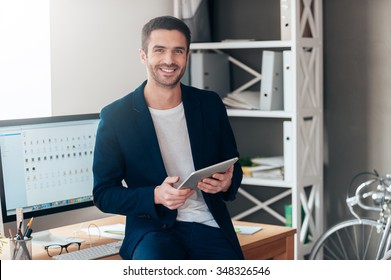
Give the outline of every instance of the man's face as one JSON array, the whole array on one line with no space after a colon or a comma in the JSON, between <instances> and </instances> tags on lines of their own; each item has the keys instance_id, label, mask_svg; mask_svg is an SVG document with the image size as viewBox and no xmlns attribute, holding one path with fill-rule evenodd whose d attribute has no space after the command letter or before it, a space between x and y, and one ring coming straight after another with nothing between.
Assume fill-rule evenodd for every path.
<instances>
[{"instance_id":1,"label":"man's face","mask_svg":"<svg viewBox=\"0 0 391 280\"><path fill-rule=\"evenodd\" d=\"M175 87L180 81L185 71L188 58L187 49L186 38L181 32L174 30L169 30L160 29L152 31L149 39L148 50L146 54L142 49L140 52L140 58L147 68L148 80L154 82L159 86L170 88Z\"/></svg>"}]
</instances>

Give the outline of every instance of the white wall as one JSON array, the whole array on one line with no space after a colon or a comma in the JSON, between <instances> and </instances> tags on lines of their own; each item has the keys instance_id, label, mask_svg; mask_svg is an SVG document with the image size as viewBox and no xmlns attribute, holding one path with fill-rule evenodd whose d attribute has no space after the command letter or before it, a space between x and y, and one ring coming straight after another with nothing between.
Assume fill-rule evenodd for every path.
<instances>
[{"instance_id":1,"label":"white wall","mask_svg":"<svg viewBox=\"0 0 391 280\"><path fill-rule=\"evenodd\" d=\"M173 0L167 0L79 0L51 0L51 21L52 111L53 115L60 115L99 112L103 106L127 94L140 84L146 77L145 69L139 59L139 50L141 43L141 28L150 19L156 16L173 14Z\"/></svg>"},{"instance_id":2,"label":"white wall","mask_svg":"<svg viewBox=\"0 0 391 280\"><path fill-rule=\"evenodd\" d=\"M49 0L0 0L0 119L9 119L47 116L51 114L51 81L50 58L50 33L49 10Z\"/></svg>"}]
</instances>

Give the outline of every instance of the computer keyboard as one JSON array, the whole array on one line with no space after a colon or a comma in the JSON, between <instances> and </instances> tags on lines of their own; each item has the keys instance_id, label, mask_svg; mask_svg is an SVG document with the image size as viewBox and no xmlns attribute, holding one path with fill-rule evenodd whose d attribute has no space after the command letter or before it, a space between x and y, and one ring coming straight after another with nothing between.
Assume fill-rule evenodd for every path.
<instances>
[{"instance_id":1,"label":"computer keyboard","mask_svg":"<svg viewBox=\"0 0 391 280\"><path fill-rule=\"evenodd\" d=\"M113 255L118 253L122 243L122 240L118 241L92 247L85 248L80 250L67 253L51 257L54 259L57 260L92 260L101 258Z\"/></svg>"}]
</instances>

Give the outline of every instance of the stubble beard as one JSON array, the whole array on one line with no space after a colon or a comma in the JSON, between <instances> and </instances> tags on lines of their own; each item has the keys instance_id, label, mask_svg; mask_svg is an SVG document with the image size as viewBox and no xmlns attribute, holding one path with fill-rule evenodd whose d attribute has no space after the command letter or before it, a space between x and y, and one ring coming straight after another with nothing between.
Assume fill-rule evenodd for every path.
<instances>
[{"instance_id":1,"label":"stubble beard","mask_svg":"<svg viewBox=\"0 0 391 280\"><path fill-rule=\"evenodd\" d=\"M181 68L178 65L174 64L169 66L165 65L157 65L154 67L150 67L151 73L151 75L154 81L159 85L165 88L173 88L177 86L183 76L185 72L185 68L181 69L179 74L175 76L169 77L165 76L163 71L161 71L161 68L169 68L174 66L176 70Z\"/></svg>"}]
</instances>

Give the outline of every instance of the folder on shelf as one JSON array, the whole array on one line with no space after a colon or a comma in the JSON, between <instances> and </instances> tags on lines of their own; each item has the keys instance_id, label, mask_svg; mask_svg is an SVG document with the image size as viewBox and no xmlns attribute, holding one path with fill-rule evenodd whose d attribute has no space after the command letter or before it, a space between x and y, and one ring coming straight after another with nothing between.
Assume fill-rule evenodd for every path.
<instances>
[{"instance_id":1,"label":"folder on shelf","mask_svg":"<svg viewBox=\"0 0 391 280\"><path fill-rule=\"evenodd\" d=\"M192 86L209 90L214 91L219 94L221 98L225 97L230 91L230 83L229 64L228 55L224 54L210 53L192 53L190 57L190 82L191 86Z\"/></svg>"},{"instance_id":2,"label":"folder on shelf","mask_svg":"<svg viewBox=\"0 0 391 280\"><path fill-rule=\"evenodd\" d=\"M273 110L283 110L283 59L281 51L263 51L262 58L262 73L261 86L260 105L260 109L268 111Z\"/></svg>"},{"instance_id":3,"label":"folder on shelf","mask_svg":"<svg viewBox=\"0 0 391 280\"><path fill-rule=\"evenodd\" d=\"M284 111L288 112L292 112L293 110L294 92L293 84L292 55L292 51L290 50L287 50L283 51L283 103Z\"/></svg>"},{"instance_id":4,"label":"folder on shelf","mask_svg":"<svg viewBox=\"0 0 391 280\"><path fill-rule=\"evenodd\" d=\"M281 33L281 40L291 40L291 13L291 0L280 0L280 19L281 29L280 27Z\"/></svg>"},{"instance_id":5,"label":"folder on shelf","mask_svg":"<svg viewBox=\"0 0 391 280\"><path fill-rule=\"evenodd\" d=\"M292 122L290 121L284 121L283 124L283 138L284 136L283 142L284 164L284 180L287 181L292 181L293 179L293 169L294 165L293 160L293 141L292 137L293 133Z\"/></svg>"}]
</instances>

